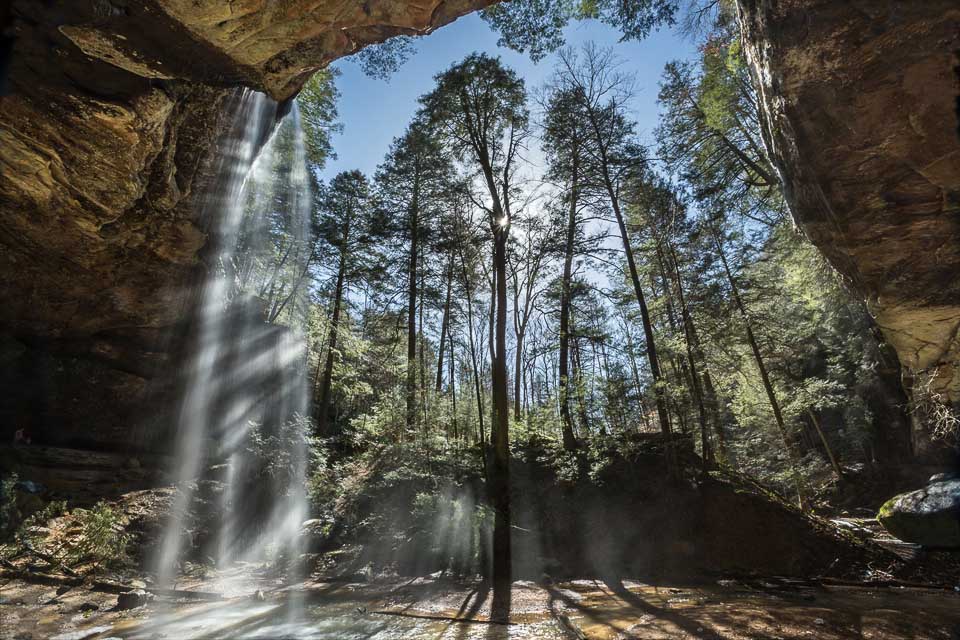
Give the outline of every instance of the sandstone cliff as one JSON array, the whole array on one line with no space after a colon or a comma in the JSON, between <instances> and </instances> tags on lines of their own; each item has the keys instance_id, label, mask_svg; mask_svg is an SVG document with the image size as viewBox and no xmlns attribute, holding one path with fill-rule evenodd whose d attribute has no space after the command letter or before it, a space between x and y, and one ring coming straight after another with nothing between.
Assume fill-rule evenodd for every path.
<instances>
[{"instance_id":1,"label":"sandstone cliff","mask_svg":"<svg viewBox=\"0 0 960 640\"><path fill-rule=\"evenodd\" d=\"M863 295L889 343L895 348L907 375L930 381L932 390L955 403L960 402L960 136L957 109L960 38L960 5L950 0L879 2L872 0L739 0L740 16L749 61L760 90L766 142L776 160L795 219L857 293Z\"/></svg>"},{"instance_id":2,"label":"sandstone cliff","mask_svg":"<svg viewBox=\"0 0 960 640\"><path fill-rule=\"evenodd\" d=\"M288 99L315 70L337 58L396 34L424 34L490 2L486 0L296 0L292 1L98 0L65 3L22 0L13 3L5 33L13 37L13 52L0 108L0 209L4 221L0 241L0 434L5 440L15 428L27 428L40 440L125 446L131 441L130 426L147 398L155 396L157 373L167 370L172 335L188 297L184 295L201 266L206 229L191 205L206 176L210 149L222 129L227 95L238 85L264 90L277 99Z\"/></svg>"}]
</instances>

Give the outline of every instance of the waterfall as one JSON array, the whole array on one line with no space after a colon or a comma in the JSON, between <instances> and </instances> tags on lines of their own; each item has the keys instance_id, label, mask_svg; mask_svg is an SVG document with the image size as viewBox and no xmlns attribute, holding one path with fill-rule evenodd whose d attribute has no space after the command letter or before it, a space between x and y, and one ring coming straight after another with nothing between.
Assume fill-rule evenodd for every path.
<instances>
[{"instance_id":1,"label":"waterfall","mask_svg":"<svg viewBox=\"0 0 960 640\"><path fill-rule=\"evenodd\" d=\"M177 421L174 479L178 489L154 562L159 585L175 584L182 561L191 550L214 560L219 570L231 567L234 563L296 558L298 528L306 516L306 430L307 394L303 332L306 315L305 278L311 263L311 192L303 136L296 104L285 111L264 95L245 89L234 96L232 125L221 146L212 184L201 201L200 215L209 225L211 255L208 273L199 289L190 334L191 356L184 372L183 394ZM206 510L206 517L198 516L199 504Z\"/></svg>"}]
</instances>

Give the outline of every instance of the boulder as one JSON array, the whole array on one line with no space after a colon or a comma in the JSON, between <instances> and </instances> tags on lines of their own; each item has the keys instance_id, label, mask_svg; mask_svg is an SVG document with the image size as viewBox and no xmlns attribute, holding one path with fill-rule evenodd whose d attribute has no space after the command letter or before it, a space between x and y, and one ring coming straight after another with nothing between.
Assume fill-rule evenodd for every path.
<instances>
[{"instance_id":1,"label":"boulder","mask_svg":"<svg viewBox=\"0 0 960 640\"><path fill-rule=\"evenodd\" d=\"M879 511L877 519L886 530L899 539L933 548L960 548L960 479L933 482L925 488L895 496L886 502Z\"/></svg>"}]
</instances>

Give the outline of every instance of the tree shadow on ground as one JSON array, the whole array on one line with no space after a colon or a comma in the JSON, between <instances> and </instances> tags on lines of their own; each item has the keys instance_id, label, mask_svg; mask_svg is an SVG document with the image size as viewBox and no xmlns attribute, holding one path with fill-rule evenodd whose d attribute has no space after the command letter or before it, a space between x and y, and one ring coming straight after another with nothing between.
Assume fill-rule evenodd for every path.
<instances>
[{"instance_id":1,"label":"tree shadow on ground","mask_svg":"<svg viewBox=\"0 0 960 640\"><path fill-rule=\"evenodd\" d=\"M703 625L674 611L655 605L645 600L639 595L629 590L623 583L621 578L604 577L602 580L604 585L614 594L631 606L658 619L668 622L684 632L692 638L707 640L722 640L723 636L711 630L705 629Z\"/></svg>"}]
</instances>

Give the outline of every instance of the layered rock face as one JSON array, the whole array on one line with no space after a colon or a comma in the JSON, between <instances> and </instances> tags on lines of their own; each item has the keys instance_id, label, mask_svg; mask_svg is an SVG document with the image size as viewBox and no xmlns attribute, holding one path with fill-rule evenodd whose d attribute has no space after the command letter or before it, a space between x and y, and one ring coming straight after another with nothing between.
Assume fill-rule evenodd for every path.
<instances>
[{"instance_id":1,"label":"layered rock face","mask_svg":"<svg viewBox=\"0 0 960 640\"><path fill-rule=\"evenodd\" d=\"M260 88L279 100L291 97L311 74L332 60L393 35L425 33L485 4L489 0L368 0L220 1L172 0L60 2L14 1L5 30L15 40L0 105L0 208L4 222L0 237L0 398L0 439L23 427L41 441L126 447L135 439L130 430L150 397L166 407L170 396L169 382L158 382L175 365L170 356L195 280L202 271L207 224L194 213L193 199L208 178L211 150L229 117L229 97L235 86Z\"/></svg>"},{"instance_id":2,"label":"layered rock face","mask_svg":"<svg viewBox=\"0 0 960 640\"><path fill-rule=\"evenodd\" d=\"M738 0L747 55L759 86L767 145L775 158L796 221L856 291L863 295L889 343L895 348L907 373L949 402L960 404L960 126L957 119L960 58L960 6L953 0L894 1L858 0Z\"/></svg>"}]
</instances>

